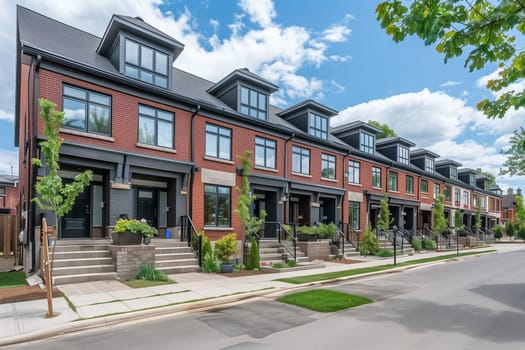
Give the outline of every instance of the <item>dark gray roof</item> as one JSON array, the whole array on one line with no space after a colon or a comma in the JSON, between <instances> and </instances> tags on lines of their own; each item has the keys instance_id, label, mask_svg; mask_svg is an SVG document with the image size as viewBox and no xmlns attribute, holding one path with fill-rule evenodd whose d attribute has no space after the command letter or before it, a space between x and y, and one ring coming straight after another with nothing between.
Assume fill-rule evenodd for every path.
<instances>
[{"instance_id":1,"label":"dark gray roof","mask_svg":"<svg viewBox=\"0 0 525 350\"><path fill-rule=\"evenodd\" d=\"M400 137L387 137L380 139L376 140L376 146L384 146L392 144L400 144L409 147L414 147L416 144L404 138Z\"/></svg>"},{"instance_id":2,"label":"dark gray roof","mask_svg":"<svg viewBox=\"0 0 525 350\"><path fill-rule=\"evenodd\" d=\"M426 149L421 148L419 149L418 149L411 151L411 158L416 158L422 156L427 155L433 158L439 158L439 155L431 151Z\"/></svg>"},{"instance_id":3,"label":"dark gray roof","mask_svg":"<svg viewBox=\"0 0 525 350\"><path fill-rule=\"evenodd\" d=\"M250 83L260 87L267 91L271 93L277 91L279 87L265 79L251 72L246 68L237 69L232 72L215 84L212 85L208 90L209 94L214 94L222 88L237 80L243 80Z\"/></svg>"},{"instance_id":4,"label":"dark gray roof","mask_svg":"<svg viewBox=\"0 0 525 350\"><path fill-rule=\"evenodd\" d=\"M309 108L320 112L324 115L330 117L337 115L338 111L324 105L313 100L309 99L298 103L281 111L278 116L284 117L289 114L293 113L300 110Z\"/></svg>"},{"instance_id":5,"label":"dark gray roof","mask_svg":"<svg viewBox=\"0 0 525 350\"><path fill-rule=\"evenodd\" d=\"M470 168L460 168L462 169L458 169L458 174L460 174L471 173L475 175L479 174L478 172Z\"/></svg>"},{"instance_id":6,"label":"dark gray roof","mask_svg":"<svg viewBox=\"0 0 525 350\"><path fill-rule=\"evenodd\" d=\"M18 176L14 176L5 174L0 174L0 185L14 187L18 181Z\"/></svg>"},{"instance_id":7,"label":"dark gray roof","mask_svg":"<svg viewBox=\"0 0 525 350\"><path fill-rule=\"evenodd\" d=\"M332 128L332 132L335 134L342 134L350 131L362 129L377 134L381 133L381 130L378 129L362 121L356 121L348 123L335 127Z\"/></svg>"},{"instance_id":8,"label":"dark gray roof","mask_svg":"<svg viewBox=\"0 0 525 350\"><path fill-rule=\"evenodd\" d=\"M450 166L450 165L458 167L462 166L462 164L456 161L448 159L442 159L435 162L436 167L446 166Z\"/></svg>"}]
</instances>

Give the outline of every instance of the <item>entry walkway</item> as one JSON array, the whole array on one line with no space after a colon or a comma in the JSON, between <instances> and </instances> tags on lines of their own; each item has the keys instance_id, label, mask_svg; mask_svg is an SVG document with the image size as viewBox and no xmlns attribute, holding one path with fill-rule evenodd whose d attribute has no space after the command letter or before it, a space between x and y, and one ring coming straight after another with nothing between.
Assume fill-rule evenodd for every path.
<instances>
[{"instance_id":1,"label":"entry walkway","mask_svg":"<svg viewBox=\"0 0 525 350\"><path fill-rule=\"evenodd\" d=\"M71 307L65 298L55 298L53 304L57 316L46 320L47 306L46 300L40 300L0 305L0 346L13 343L48 337L57 334L87 328L120 323L129 320L175 313L183 311L216 307L223 304L296 288L298 286L274 280L279 278L299 276L376 266L393 263L393 258L385 259L367 259L361 263L349 264L326 262L322 268L309 270L262 274L233 278L218 274L193 273L170 275L176 284L136 289L131 288L117 281L101 281L63 285L58 287L70 301ZM500 253L525 249L525 244L498 244L488 248L473 249L468 251L481 251L494 248ZM397 257L399 262L450 254L454 252L433 252Z\"/></svg>"}]
</instances>

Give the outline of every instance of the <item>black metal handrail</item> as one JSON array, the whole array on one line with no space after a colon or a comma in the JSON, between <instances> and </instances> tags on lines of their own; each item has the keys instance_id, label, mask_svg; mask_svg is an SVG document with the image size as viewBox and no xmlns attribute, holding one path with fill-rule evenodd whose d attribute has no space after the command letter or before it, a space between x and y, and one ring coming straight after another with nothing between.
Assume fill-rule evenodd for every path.
<instances>
[{"instance_id":1,"label":"black metal handrail","mask_svg":"<svg viewBox=\"0 0 525 350\"><path fill-rule=\"evenodd\" d=\"M289 225L289 230L282 225L283 224L278 223L278 227L279 235L278 234L279 243L286 249L288 253L292 258L293 260L297 260L297 240L296 225Z\"/></svg>"},{"instance_id":2,"label":"black metal handrail","mask_svg":"<svg viewBox=\"0 0 525 350\"><path fill-rule=\"evenodd\" d=\"M202 266L202 256L201 252L202 242L202 236L198 232L195 227L190 217L188 216L181 216L181 241L187 242L189 248L190 246L194 254L198 261L199 266Z\"/></svg>"}]
</instances>

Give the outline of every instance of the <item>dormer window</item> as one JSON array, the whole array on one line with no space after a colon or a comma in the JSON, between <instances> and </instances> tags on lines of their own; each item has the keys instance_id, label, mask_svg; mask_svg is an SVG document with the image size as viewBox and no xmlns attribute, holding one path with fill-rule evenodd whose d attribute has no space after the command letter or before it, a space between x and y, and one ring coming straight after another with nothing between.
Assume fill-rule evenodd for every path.
<instances>
[{"instance_id":1,"label":"dormer window","mask_svg":"<svg viewBox=\"0 0 525 350\"><path fill-rule=\"evenodd\" d=\"M374 154L374 145L375 137L372 135L367 133L361 132L360 135L360 150L366 153L373 154Z\"/></svg>"},{"instance_id":2,"label":"dormer window","mask_svg":"<svg viewBox=\"0 0 525 350\"><path fill-rule=\"evenodd\" d=\"M309 131L308 133L313 136L326 140L328 137L328 120L327 118L311 112L309 114Z\"/></svg>"},{"instance_id":3,"label":"dormer window","mask_svg":"<svg viewBox=\"0 0 525 350\"><path fill-rule=\"evenodd\" d=\"M409 164L410 160L409 154L409 150L408 148L403 146L399 146L399 150L398 159L399 162L405 164Z\"/></svg>"},{"instance_id":4,"label":"dormer window","mask_svg":"<svg viewBox=\"0 0 525 350\"><path fill-rule=\"evenodd\" d=\"M450 179L457 181L458 179L458 172L456 167L451 167L450 170Z\"/></svg>"},{"instance_id":5,"label":"dormer window","mask_svg":"<svg viewBox=\"0 0 525 350\"><path fill-rule=\"evenodd\" d=\"M434 160L430 158L425 158L425 170L426 172L433 173L434 171Z\"/></svg>"},{"instance_id":6,"label":"dormer window","mask_svg":"<svg viewBox=\"0 0 525 350\"><path fill-rule=\"evenodd\" d=\"M257 91L243 86L241 86L240 91L241 98L240 99L240 112L246 115L250 116L254 118L263 120L267 120L267 95L263 93Z\"/></svg>"},{"instance_id":7,"label":"dormer window","mask_svg":"<svg viewBox=\"0 0 525 350\"><path fill-rule=\"evenodd\" d=\"M168 88L168 54L159 51L129 39L125 39L125 74L130 77L165 88Z\"/></svg>"}]
</instances>

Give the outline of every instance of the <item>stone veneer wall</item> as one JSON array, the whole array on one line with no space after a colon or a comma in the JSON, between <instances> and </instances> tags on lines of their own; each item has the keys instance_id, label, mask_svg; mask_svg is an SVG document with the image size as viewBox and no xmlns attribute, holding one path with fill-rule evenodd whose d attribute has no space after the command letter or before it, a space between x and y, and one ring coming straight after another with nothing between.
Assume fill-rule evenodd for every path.
<instances>
[{"instance_id":1,"label":"stone veneer wall","mask_svg":"<svg viewBox=\"0 0 525 350\"><path fill-rule=\"evenodd\" d=\"M318 259L323 260L328 260L331 252L330 247L330 240L323 240L319 241L309 241L311 242L301 241L297 242L297 248L301 250L305 255L309 257L310 261Z\"/></svg>"},{"instance_id":2,"label":"stone veneer wall","mask_svg":"<svg viewBox=\"0 0 525 350\"><path fill-rule=\"evenodd\" d=\"M153 266L155 265L155 245L110 245L109 248L117 274L118 278L127 280L128 279L134 279L136 274L139 270L141 264L149 264Z\"/></svg>"}]
</instances>

